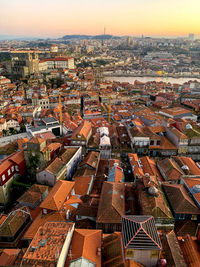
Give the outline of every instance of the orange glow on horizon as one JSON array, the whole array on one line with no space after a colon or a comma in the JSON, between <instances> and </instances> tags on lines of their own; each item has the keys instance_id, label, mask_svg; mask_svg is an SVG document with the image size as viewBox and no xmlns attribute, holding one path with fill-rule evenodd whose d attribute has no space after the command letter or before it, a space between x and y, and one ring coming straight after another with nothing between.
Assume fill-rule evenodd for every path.
<instances>
[{"instance_id":1,"label":"orange glow on horizon","mask_svg":"<svg viewBox=\"0 0 200 267\"><path fill-rule=\"evenodd\" d=\"M64 0L59 0L55 1L51 0L35 1L31 0L27 1L23 0L2 0L1 7L3 11L0 18L0 34L6 34L36 36L55 36L59 37L68 34L89 34L94 35L103 33L104 25L106 25L106 33L114 35L141 35L166 36L185 36L191 32L199 36L200 15L199 17L200 4L200 0L167 0L163 1L153 0L110 0L106 2L106 0L84 0L86 1L77 0L72 3Z\"/></svg>"}]
</instances>

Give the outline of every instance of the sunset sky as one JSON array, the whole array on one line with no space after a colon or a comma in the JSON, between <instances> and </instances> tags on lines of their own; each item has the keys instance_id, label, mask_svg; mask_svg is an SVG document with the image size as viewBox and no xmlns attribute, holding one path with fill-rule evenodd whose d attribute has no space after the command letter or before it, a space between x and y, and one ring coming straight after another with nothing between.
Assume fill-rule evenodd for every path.
<instances>
[{"instance_id":1,"label":"sunset sky","mask_svg":"<svg viewBox=\"0 0 200 267\"><path fill-rule=\"evenodd\" d=\"M103 33L104 25L106 28L106 33L116 35L130 35L173 36L185 36L189 33L200 34L200 0L69 0L0 0L0 34L9 35L31 36L40 37L60 37L66 34L99 34Z\"/></svg>"}]
</instances>

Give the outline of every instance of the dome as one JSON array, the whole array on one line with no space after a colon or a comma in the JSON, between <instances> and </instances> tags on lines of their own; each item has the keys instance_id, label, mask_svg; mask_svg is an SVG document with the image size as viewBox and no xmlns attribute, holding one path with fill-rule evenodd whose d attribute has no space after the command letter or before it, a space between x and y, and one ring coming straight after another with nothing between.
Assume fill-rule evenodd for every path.
<instances>
[{"instance_id":1,"label":"dome","mask_svg":"<svg viewBox=\"0 0 200 267\"><path fill-rule=\"evenodd\" d=\"M154 186L151 187L150 186L148 190L149 194L153 195L157 195L158 191L158 189Z\"/></svg>"}]
</instances>

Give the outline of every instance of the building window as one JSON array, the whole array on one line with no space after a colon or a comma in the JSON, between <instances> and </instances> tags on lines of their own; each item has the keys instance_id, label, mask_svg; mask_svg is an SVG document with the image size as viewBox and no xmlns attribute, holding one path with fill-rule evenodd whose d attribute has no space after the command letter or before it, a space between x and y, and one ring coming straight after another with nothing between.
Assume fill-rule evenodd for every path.
<instances>
[{"instance_id":1,"label":"building window","mask_svg":"<svg viewBox=\"0 0 200 267\"><path fill-rule=\"evenodd\" d=\"M6 186L8 185L4 184L4 188L8 187Z\"/></svg>"},{"instance_id":2,"label":"building window","mask_svg":"<svg viewBox=\"0 0 200 267\"><path fill-rule=\"evenodd\" d=\"M43 213L46 214L47 214L47 210L45 209L43 209Z\"/></svg>"},{"instance_id":3,"label":"building window","mask_svg":"<svg viewBox=\"0 0 200 267\"><path fill-rule=\"evenodd\" d=\"M15 169L17 171L19 171L19 168L16 164Z\"/></svg>"},{"instance_id":4,"label":"building window","mask_svg":"<svg viewBox=\"0 0 200 267\"><path fill-rule=\"evenodd\" d=\"M8 173L9 176L11 173L9 168Z\"/></svg>"},{"instance_id":5,"label":"building window","mask_svg":"<svg viewBox=\"0 0 200 267\"><path fill-rule=\"evenodd\" d=\"M151 140L150 143L150 145L154 145L154 140Z\"/></svg>"},{"instance_id":6,"label":"building window","mask_svg":"<svg viewBox=\"0 0 200 267\"><path fill-rule=\"evenodd\" d=\"M5 175L6 174L2 175L2 181L5 181Z\"/></svg>"},{"instance_id":7,"label":"building window","mask_svg":"<svg viewBox=\"0 0 200 267\"><path fill-rule=\"evenodd\" d=\"M14 172L14 166L12 166L11 170L12 168L12 172Z\"/></svg>"}]
</instances>

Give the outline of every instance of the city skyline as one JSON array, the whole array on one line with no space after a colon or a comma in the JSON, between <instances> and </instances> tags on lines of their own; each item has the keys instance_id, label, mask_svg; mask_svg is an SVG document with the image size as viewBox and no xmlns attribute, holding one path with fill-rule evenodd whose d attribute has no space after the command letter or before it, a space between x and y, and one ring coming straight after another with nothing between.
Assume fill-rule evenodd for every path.
<instances>
[{"instance_id":1,"label":"city skyline","mask_svg":"<svg viewBox=\"0 0 200 267\"><path fill-rule=\"evenodd\" d=\"M124 1L120 0L110 0L109 2L97 0L95 1L87 0L83 2L79 0L72 2L61 0L56 1L48 0L43 0L42 3L37 0L31 0L27 1L23 0L9 0L11 1L2 0L1 5L3 12L0 18L0 23L1 27L0 32L1 35L29 36L40 37L60 37L69 34L89 34L94 35L103 33L104 26L106 26L106 33L119 36L128 35L137 36L141 35L158 36L185 36L192 32L197 36L199 35L198 25L200 24L200 18L197 13L200 7L200 2L197 0L191 0L190 3L186 0L170 0L166 1L150 0L134 1L128 0Z\"/></svg>"}]
</instances>

